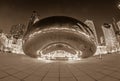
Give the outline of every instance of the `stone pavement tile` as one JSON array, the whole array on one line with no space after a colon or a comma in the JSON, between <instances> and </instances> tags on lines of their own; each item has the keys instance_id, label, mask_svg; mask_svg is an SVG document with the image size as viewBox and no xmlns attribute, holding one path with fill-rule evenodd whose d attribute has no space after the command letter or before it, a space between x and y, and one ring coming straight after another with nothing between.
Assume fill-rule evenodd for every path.
<instances>
[{"instance_id":1,"label":"stone pavement tile","mask_svg":"<svg viewBox=\"0 0 120 81\"><path fill-rule=\"evenodd\" d=\"M32 75L28 77L23 80L24 81L41 81L42 77L34 76L36 75Z\"/></svg>"},{"instance_id":2,"label":"stone pavement tile","mask_svg":"<svg viewBox=\"0 0 120 81\"><path fill-rule=\"evenodd\" d=\"M0 81L20 81L20 80L10 76L2 79L0 79Z\"/></svg>"},{"instance_id":3,"label":"stone pavement tile","mask_svg":"<svg viewBox=\"0 0 120 81\"><path fill-rule=\"evenodd\" d=\"M0 65L0 68L4 66L2 65Z\"/></svg>"},{"instance_id":4,"label":"stone pavement tile","mask_svg":"<svg viewBox=\"0 0 120 81\"><path fill-rule=\"evenodd\" d=\"M34 75L42 77L45 76L47 72L41 72L37 71L31 74Z\"/></svg>"},{"instance_id":5,"label":"stone pavement tile","mask_svg":"<svg viewBox=\"0 0 120 81\"><path fill-rule=\"evenodd\" d=\"M86 71L87 74L97 80L103 78L105 76L107 76L98 72L90 71Z\"/></svg>"},{"instance_id":6,"label":"stone pavement tile","mask_svg":"<svg viewBox=\"0 0 120 81\"><path fill-rule=\"evenodd\" d=\"M53 73L59 73L59 70L51 70L48 72Z\"/></svg>"},{"instance_id":7,"label":"stone pavement tile","mask_svg":"<svg viewBox=\"0 0 120 81\"><path fill-rule=\"evenodd\" d=\"M58 78L59 77L59 73L49 73L45 76L47 77L54 78Z\"/></svg>"},{"instance_id":8,"label":"stone pavement tile","mask_svg":"<svg viewBox=\"0 0 120 81\"><path fill-rule=\"evenodd\" d=\"M6 70L12 68L8 66L2 66L1 68L0 66L0 70Z\"/></svg>"},{"instance_id":9,"label":"stone pavement tile","mask_svg":"<svg viewBox=\"0 0 120 81\"><path fill-rule=\"evenodd\" d=\"M59 69L57 68L52 68L48 71L54 73L52 72L56 73L59 72Z\"/></svg>"},{"instance_id":10,"label":"stone pavement tile","mask_svg":"<svg viewBox=\"0 0 120 81\"><path fill-rule=\"evenodd\" d=\"M80 71L76 72L71 72L73 73L75 77L77 77L82 76L80 77L84 76L88 76L83 72Z\"/></svg>"},{"instance_id":11,"label":"stone pavement tile","mask_svg":"<svg viewBox=\"0 0 120 81\"><path fill-rule=\"evenodd\" d=\"M114 78L107 76L97 81L120 81L120 80L118 80Z\"/></svg>"},{"instance_id":12,"label":"stone pavement tile","mask_svg":"<svg viewBox=\"0 0 120 81\"><path fill-rule=\"evenodd\" d=\"M50 78L46 77L41 81L59 81L59 78Z\"/></svg>"},{"instance_id":13,"label":"stone pavement tile","mask_svg":"<svg viewBox=\"0 0 120 81\"><path fill-rule=\"evenodd\" d=\"M18 77L16 78L22 79L28 76L29 74L22 72L17 73L13 74L13 76Z\"/></svg>"},{"instance_id":14,"label":"stone pavement tile","mask_svg":"<svg viewBox=\"0 0 120 81\"><path fill-rule=\"evenodd\" d=\"M41 72L48 72L49 68L43 68L45 69L41 69Z\"/></svg>"},{"instance_id":15,"label":"stone pavement tile","mask_svg":"<svg viewBox=\"0 0 120 81\"><path fill-rule=\"evenodd\" d=\"M92 77L97 80L98 80L104 77L106 75L98 73L94 73L90 75Z\"/></svg>"},{"instance_id":16,"label":"stone pavement tile","mask_svg":"<svg viewBox=\"0 0 120 81\"><path fill-rule=\"evenodd\" d=\"M33 62L33 59L31 62L31 59L19 59L19 56L17 56L14 58L13 58L14 56L10 56L9 61L6 61L6 55L4 59L0 59L0 77L1 77L0 81L15 81L19 80L15 78L17 78L28 81L40 81L42 78L42 81L62 81L60 80L67 81L73 81L77 79L79 81L96 81L94 80L103 81L120 81L116 79L120 79L119 69L120 66L118 64L120 59L112 59L113 61L113 62L108 60L112 60L108 58L107 59L106 61L106 57L100 62L93 58L89 59L84 59L84 62L79 61L79 63L65 63L63 62L59 63L55 62L50 64L46 64L47 65L45 67L41 68L40 64L45 64L45 63L40 62L38 63ZM11 77L14 79L11 79L9 77L7 73L12 73L11 74L15 77ZM41 70L37 69L40 65L40 69ZM59 73L60 71L60 75L58 78ZM20 71L18 72L16 74L16 71ZM74 78L74 75L76 79L72 79ZM14 60L18 60L17 62ZM11 80L7 80L8 78ZM3 71L8 72L6 73ZM8 55L7 58L8 60ZM110 62L112 63L107 63ZM114 61L114 66L113 64ZM34 66L36 67L31 67ZM66 67L69 66L71 67ZM104 76L107 75L109 76ZM0 58L2 58L1 56ZM113 58L115 57L111 57ZM96 64L96 68L95 66ZM117 72L118 70L119 72ZM47 73L48 71L48 75ZM119 56L120 58L120 55ZM98 67L99 66L101 67ZM5 78L2 78L3 77Z\"/></svg>"},{"instance_id":17,"label":"stone pavement tile","mask_svg":"<svg viewBox=\"0 0 120 81\"><path fill-rule=\"evenodd\" d=\"M75 81L77 80L73 77L68 77L70 78L60 78L60 81Z\"/></svg>"},{"instance_id":18,"label":"stone pavement tile","mask_svg":"<svg viewBox=\"0 0 120 81\"><path fill-rule=\"evenodd\" d=\"M98 71L104 74L108 75L112 73L113 73L113 71L105 69L100 69L102 70Z\"/></svg>"},{"instance_id":19,"label":"stone pavement tile","mask_svg":"<svg viewBox=\"0 0 120 81\"><path fill-rule=\"evenodd\" d=\"M113 71L115 72L119 72L120 74L120 68L118 68L118 70Z\"/></svg>"},{"instance_id":20,"label":"stone pavement tile","mask_svg":"<svg viewBox=\"0 0 120 81\"><path fill-rule=\"evenodd\" d=\"M22 72L29 74L31 74L35 71L31 69L25 69L27 70L22 70Z\"/></svg>"},{"instance_id":21,"label":"stone pavement tile","mask_svg":"<svg viewBox=\"0 0 120 81\"><path fill-rule=\"evenodd\" d=\"M0 72L0 78L2 78L8 76L8 74L1 71Z\"/></svg>"},{"instance_id":22,"label":"stone pavement tile","mask_svg":"<svg viewBox=\"0 0 120 81\"><path fill-rule=\"evenodd\" d=\"M20 71L22 71L26 69L26 67L22 66L18 66L20 67L15 67Z\"/></svg>"},{"instance_id":23,"label":"stone pavement tile","mask_svg":"<svg viewBox=\"0 0 120 81\"><path fill-rule=\"evenodd\" d=\"M73 77L72 73L60 73L60 77L64 77L68 78L69 77Z\"/></svg>"},{"instance_id":24,"label":"stone pavement tile","mask_svg":"<svg viewBox=\"0 0 120 81\"><path fill-rule=\"evenodd\" d=\"M72 72L76 78L77 77L81 75L80 74L79 72Z\"/></svg>"},{"instance_id":25,"label":"stone pavement tile","mask_svg":"<svg viewBox=\"0 0 120 81\"><path fill-rule=\"evenodd\" d=\"M120 68L116 67L104 66L104 68L105 68L112 71L118 71L119 69Z\"/></svg>"},{"instance_id":26,"label":"stone pavement tile","mask_svg":"<svg viewBox=\"0 0 120 81\"><path fill-rule=\"evenodd\" d=\"M96 80L92 78L87 75L82 76L76 77L78 81L94 81Z\"/></svg>"},{"instance_id":27,"label":"stone pavement tile","mask_svg":"<svg viewBox=\"0 0 120 81\"><path fill-rule=\"evenodd\" d=\"M81 70L74 68L70 68L69 67L70 71L75 72L79 72Z\"/></svg>"},{"instance_id":28,"label":"stone pavement tile","mask_svg":"<svg viewBox=\"0 0 120 81\"><path fill-rule=\"evenodd\" d=\"M7 72L9 74L13 74L19 72L18 70L12 68L10 69L6 69L5 72Z\"/></svg>"},{"instance_id":29,"label":"stone pavement tile","mask_svg":"<svg viewBox=\"0 0 120 81\"><path fill-rule=\"evenodd\" d=\"M34 65L30 68L28 69L34 71L35 71L35 70L39 68L40 67L32 67L36 65Z\"/></svg>"},{"instance_id":30,"label":"stone pavement tile","mask_svg":"<svg viewBox=\"0 0 120 81\"><path fill-rule=\"evenodd\" d=\"M120 72L115 72L110 75L110 76L115 77L115 78L120 79Z\"/></svg>"},{"instance_id":31,"label":"stone pavement tile","mask_svg":"<svg viewBox=\"0 0 120 81\"><path fill-rule=\"evenodd\" d=\"M119 71L120 72L119 68L115 67L112 67L108 69L115 71Z\"/></svg>"},{"instance_id":32,"label":"stone pavement tile","mask_svg":"<svg viewBox=\"0 0 120 81\"><path fill-rule=\"evenodd\" d=\"M71 71L67 70L60 70L60 73L69 73Z\"/></svg>"}]
</instances>

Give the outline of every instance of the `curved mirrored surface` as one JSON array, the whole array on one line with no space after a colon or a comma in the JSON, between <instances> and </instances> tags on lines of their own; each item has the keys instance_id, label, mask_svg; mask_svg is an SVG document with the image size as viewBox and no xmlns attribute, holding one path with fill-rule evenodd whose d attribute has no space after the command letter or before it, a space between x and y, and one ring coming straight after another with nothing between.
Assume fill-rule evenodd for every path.
<instances>
[{"instance_id":1,"label":"curved mirrored surface","mask_svg":"<svg viewBox=\"0 0 120 81\"><path fill-rule=\"evenodd\" d=\"M24 38L25 41L23 45L23 49L26 55L33 57L41 57L41 55L45 55L50 53L54 51L61 50L65 51L71 54L72 55L77 55L79 59L79 57L86 58L93 55L95 53L96 49L96 44L95 46L93 31L87 26L83 23L82 22L70 17L62 16L51 16L53 17L48 17L40 20L34 24L29 28L28 29L26 34Z\"/></svg>"}]
</instances>

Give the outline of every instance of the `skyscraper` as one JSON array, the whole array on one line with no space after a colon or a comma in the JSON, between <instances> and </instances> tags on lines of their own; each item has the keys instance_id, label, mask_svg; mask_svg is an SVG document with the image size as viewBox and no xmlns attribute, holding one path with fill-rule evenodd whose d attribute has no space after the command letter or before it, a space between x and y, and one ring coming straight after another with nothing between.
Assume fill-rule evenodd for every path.
<instances>
[{"instance_id":1,"label":"skyscraper","mask_svg":"<svg viewBox=\"0 0 120 81\"><path fill-rule=\"evenodd\" d=\"M120 29L120 21L118 21L117 24L119 31Z\"/></svg>"},{"instance_id":2,"label":"skyscraper","mask_svg":"<svg viewBox=\"0 0 120 81\"><path fill-rule=\"evenodd\" d=\"M115 22L116 26L117 26L116 35L118 43L119 43L118 48L119 50L120 42L120 21L116 22L118 23Z\"/></svg>"},{"instance_id":3,"label":"skyscraper","mask_svg":"<svg viewBox=\"0 0 120 81\"><path fill-rule=\"evenodd\" d=\"M110 52L115 49L116 49L116 45L117 41L115 34L115 32L113 28L113 25L111 24L104 23L102 26L102 28L105 40L105 43L107 47L107 51Z\"/></svg>"},{"instance_id":4,"label":"skyscraper","mask_svg":"<svg viewBox=\"0 0 120 81\"><path fill-rule=\"evenodd\" d=\"M84 23L88 26L89 26L92 31L93 31L95 39L96 45L98 45L98 40L96 31L94 23L92 20L88 20L88 18Z\"/></svg>"},{"instance_id":5,"label":"skyscraper","mask_svg":"<svg viewBox=\"0 0 120 81\"><path fill-rule=\"evenodd\" d=\"M28 26L27 29L28 31L30 29L32 25L38 21L39 21L39 17L37 12L35 11L34 10L29 20Z\"/></svg>"}]
</instances>

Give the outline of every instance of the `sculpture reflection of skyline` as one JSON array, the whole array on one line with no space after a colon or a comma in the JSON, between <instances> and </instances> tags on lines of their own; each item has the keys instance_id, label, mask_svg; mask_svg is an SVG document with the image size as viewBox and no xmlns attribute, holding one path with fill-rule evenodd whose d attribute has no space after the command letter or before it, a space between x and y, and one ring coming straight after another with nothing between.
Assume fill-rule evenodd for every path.
<instances>
[{"instance_id":1,"label":"sculpture reflection of skyline","mask_svg":"<svg viewBox=\"0 0 120 81\"><path fill-rule=\"evenodd\" d=\"M120 21L116 22L118 23L114 22L116 24L108 24L106 23L101 26L103 31L104 36L102 37L100 37L100 39L97 37L96 29L93 21L92 20L88 20L88 18L85 22L86 25L90 27L94 33L95 38L94 42L95 41L97 46L97 50L95 54L96 55L101 53L104 54L115 52L116 52L120 51L119 40L119 33L115 33L118 32L119 32L120 28ZM24 54L22 49L22 45L24 41L22 39L23 33L25 32L25 28L23 28L24 26L19 24L11 28L11 30L14 31L9 34L11 35L7 34L6 34L1 31L0 40L1 38L1 43L0 50L3 52L8 52L20 54ZM37 21L39 20L38 17L35 17ZM98 38L100 41L99 43ZM56 55L55 53L54 55ZM20 33L22 34L19 34ZM19 35L21 36L18 36ZM48 55L49 57L49 54ZM67 54L66 55L67 57Z\"/></svg>"}]
</instances>

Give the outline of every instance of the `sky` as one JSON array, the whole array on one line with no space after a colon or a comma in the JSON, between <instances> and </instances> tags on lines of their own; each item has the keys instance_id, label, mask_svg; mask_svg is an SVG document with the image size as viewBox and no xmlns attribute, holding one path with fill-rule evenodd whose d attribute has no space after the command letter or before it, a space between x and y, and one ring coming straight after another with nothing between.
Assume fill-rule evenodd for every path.
<instances>
[{"instance_id":1,"label":"sky","mask_svg":"<svg viewBox=\"0 0 120 81\"><path fill-rule=\"evenodd\" d=\"M31 15L33 10L36 10L38 13L40 17L40 19L51 16L67 16L75 18L83 22L87 19L93 20L96 27L97 32L100 37L102 35L101 26L104 23L112 23L112 20L113 16L116 20L116 21L120 20L120 11L117 7L117 6L119 2L118 0L0 0L0 29L4 29L2 30L6 33L8 33L12 25L21 24L25 24L26 26Z\"/></svg>"}]
</instances>

